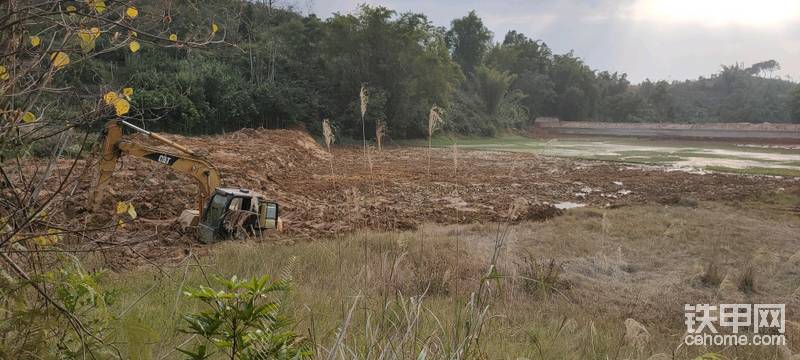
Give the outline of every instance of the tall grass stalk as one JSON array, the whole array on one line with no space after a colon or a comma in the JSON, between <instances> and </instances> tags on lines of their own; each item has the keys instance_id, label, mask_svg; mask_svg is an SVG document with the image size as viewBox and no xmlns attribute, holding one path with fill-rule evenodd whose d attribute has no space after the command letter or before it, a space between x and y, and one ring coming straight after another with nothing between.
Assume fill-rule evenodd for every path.
<instances>
[{"instance_id":1,"label":"tall grass stalk","mask_svg":"<svg viewBox=\"0 0 800 360\"><path fill-rule=\"evenodd\" d=\"M458 157L459 155L458 150L458 146L457 142L454 141L454 142L452 146L453 162L454 168L454 180L457 176L458 166Z\"/></svg>"},{"instance_id":2,"label":"tall grass stalk","mask_svg":"<svg viewBox=\"0 0 800 360\"><path fill-rule=\"evenodd\" d=\"M360 106L360 111L362 126L362 133L363 147L365 159L369 158L366 138L365 115L367 110L368 100L369 96L365 84L362 84L359 94Z\"/></svg>"},{"instance_id":3,"label":"tall grass stalk","mask_svg":"<svg viewBox=\"0 0 800 360\"><path fill-rule=\"evenodd\" d=\"M331 149L331 145L335 140L335 136L329 119L324 119L322 125L324 140L328 151L330 156L330 162L331 176L335 175L334 174L333 169L333 155Z\"/></svg>"},{"instance_id":4,"label":"tall grass stalk","mask_svg":"<svg viewBox=\"0 0 800 360\"><path fill-rule=\"evenodd\" d=\"M385 122L381 121L376 124L376 130L375 128L376 136L376 140L377 150L382 153L382 140L383 138L386 134L386 126Z\"/></svg>"},{"instance_id":5,"label":"tall grass stalk","mask_svg":"<svg viewBox=\"0 0 800 360\"><path fill-rule=\"evenodd\" d=\"M430 175L431 152L432 148L432 136L436 130L442 127L444 123L443 114L443 109L434 104L431 108L428 115L428 138L429 142L428 157L428 175Z\"/></svg>"}]
</instances>

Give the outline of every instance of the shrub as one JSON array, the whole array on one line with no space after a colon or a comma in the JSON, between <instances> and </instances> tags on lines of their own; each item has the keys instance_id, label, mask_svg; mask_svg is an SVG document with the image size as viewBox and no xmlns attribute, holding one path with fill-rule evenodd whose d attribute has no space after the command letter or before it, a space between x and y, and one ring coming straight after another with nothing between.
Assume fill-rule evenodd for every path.
<instances>
[{"instance_id":1,"label":"shrub","mask_svg":"<svg viewBox=\"0 0 800 360\"><path fill-rule=\"evenodd\" d=\"M63 304L60 309L53 306L39 306L38 299L41 295L30 287L27 281L15 279L0 269L0 310L3 314L3 320L0 325L0 359L15 358L21 354L26 354L31 358L81 359L87 354L103 358L114 358L114 348L106 343L105 337L110 333L110 323L113 317L108 308L112 303L115 296L114 292L103 290L98 283L103 274L99 272L85 272L77 262L66 261L53 270L42 275L42 281L37 286L50 297L51 301L57 304Z\"/></svg>"},{"instance_id":2,"label":"shrub","mask_svg":"<svg viewBox=\"0 0 800 360\"><path fill-rule=\"evenodd\" d=\"M517 263L519 269L520 277L523 281L522 287L525 292L532 295L548 295L554 292L558 292L569 287L568 282L561 277L563 272L563 262L559 262L554 259L544 260L538 259L530 253L526 251Z\"/></svg>"},{"instance_id":3,"label":"shrub","mask_svg":"<svg viewBox=\"0 0 800 360\"><path fill-rule=\"evenodd\" d=\"M199 300L206 305L206 310L195 313L184 315L184 320L188 323L183 332L196 335L203 339L191 350L177 349L193 359L205 359L215 353L220 353L231 359L298 359L310 357L311 351L307 341L287 328L293 323L281 315L281 304L276 295L288 292L290 288L287 280L271 281L268 275L241 281L235 276L230 279L215 278L224 289L218 290L203 286L196 289L189 289L183 293L190 298Z\"/></svg>"}]
</instances>

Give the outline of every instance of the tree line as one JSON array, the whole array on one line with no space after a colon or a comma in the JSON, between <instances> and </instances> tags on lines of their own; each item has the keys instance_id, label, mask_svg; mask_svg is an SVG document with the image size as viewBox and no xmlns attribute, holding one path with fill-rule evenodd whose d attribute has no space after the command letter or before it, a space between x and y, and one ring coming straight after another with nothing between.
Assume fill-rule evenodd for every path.
<instances>
[{"instance_id":1,"label":"tree line","mask_svg":"<svg viewBox=\"0 0 800 360\"><path fill-rule=\"evenodd\" d=\"M446 130L461 134L490 136L500 129L529 127L537 117L557 117L563 120L639 122L800 122L800 92L794 82L773 78L779 62L771 60L749 66L725 66L716 74L694 80L669 82L648 80L633 85L624 73L593 70L575 53L555 54L547 44L516 31L509 31L498 44L475 11L452 21L448 28L434 25L423 13L399 13L384 7L363 5L350 14L336 13L326 19L261 2L218 0L210 2L171 4L171 12L182 15L170 20L169 28L178 33L193 33L199 25L213 18L226 42L205 47L144 48L134 53L108 53L89 60L72 70L64 85L85 87L116 82L138 89L132 105L135 115L153 129L191 134L220 133L246 127L302 127L319 134L322 119L329 119L340 136L361 137L361 123L358 94L363 84L371 99L365 118L368 133L373 133L376 124L383 124L392 138L422 137L426 131L425 119L433 104L445 109ZM149 0L139 2L140 12L165 12L160 2Z\"/></svg>"}]
</instances>

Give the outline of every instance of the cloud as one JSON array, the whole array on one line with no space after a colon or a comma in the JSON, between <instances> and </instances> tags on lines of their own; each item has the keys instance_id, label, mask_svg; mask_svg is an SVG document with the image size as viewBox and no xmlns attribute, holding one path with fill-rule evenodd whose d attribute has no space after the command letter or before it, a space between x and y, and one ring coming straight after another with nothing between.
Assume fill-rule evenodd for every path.
<instances>
[{"instance_id":1,"label":"cloud","mask_svg":"<svg viewBox=\"0 0 800 360\"><path fill-rule=\"evenodd\" d=\"M683 23L698 24L715 27L736 26L767 28L781 27L800 20L800 2L795 0L647 0L639 0L630 7L630 16L635 20L649 22Z\"/></svg>"}]
</instances>

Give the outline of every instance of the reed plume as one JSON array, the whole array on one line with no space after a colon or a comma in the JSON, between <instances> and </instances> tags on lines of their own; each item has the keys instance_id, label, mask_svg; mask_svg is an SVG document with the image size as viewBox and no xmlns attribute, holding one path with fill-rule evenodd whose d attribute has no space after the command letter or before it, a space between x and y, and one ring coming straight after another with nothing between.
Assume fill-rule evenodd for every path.
<instances>
[{"instance_id":1,"label":"reed plume","mask_svg":"<svg viewBox=\"0 0 800 360\"><path fill-rule=\"evenodd\" d=\"M380 153L382 150L382 140L383 138L386 134L386 126L385 122L381 121L376 125L375 133L376 131L376 141L377 149Z\"/></svg>"},{"instance_id":2,"label":"reed plume","mask_svg":"<svg viewBox=\"0 0 800 360\"><path fill-rule=\"evenodd\" d=\"M428 138L429 142L428 157L428 175L430 175L431 150L432 148L432 136L435 131L442 127L444 123L443 114L444 110L434 104L431 108L428 115Z\"/></svg>"},{"instance_id":3,"label":"reed plume","mask_svg":"<svg viewBox=\"0 0 800 360\"><path fill-rule=\"evenodd\" d=\"M324 119L322 123L323 134L326 146L328 151L330 155L330 160L331 176L333 176L333 155L331 151L331 145L335 140L335 136L329 119Z\"/></svg>"}]
</instances>

